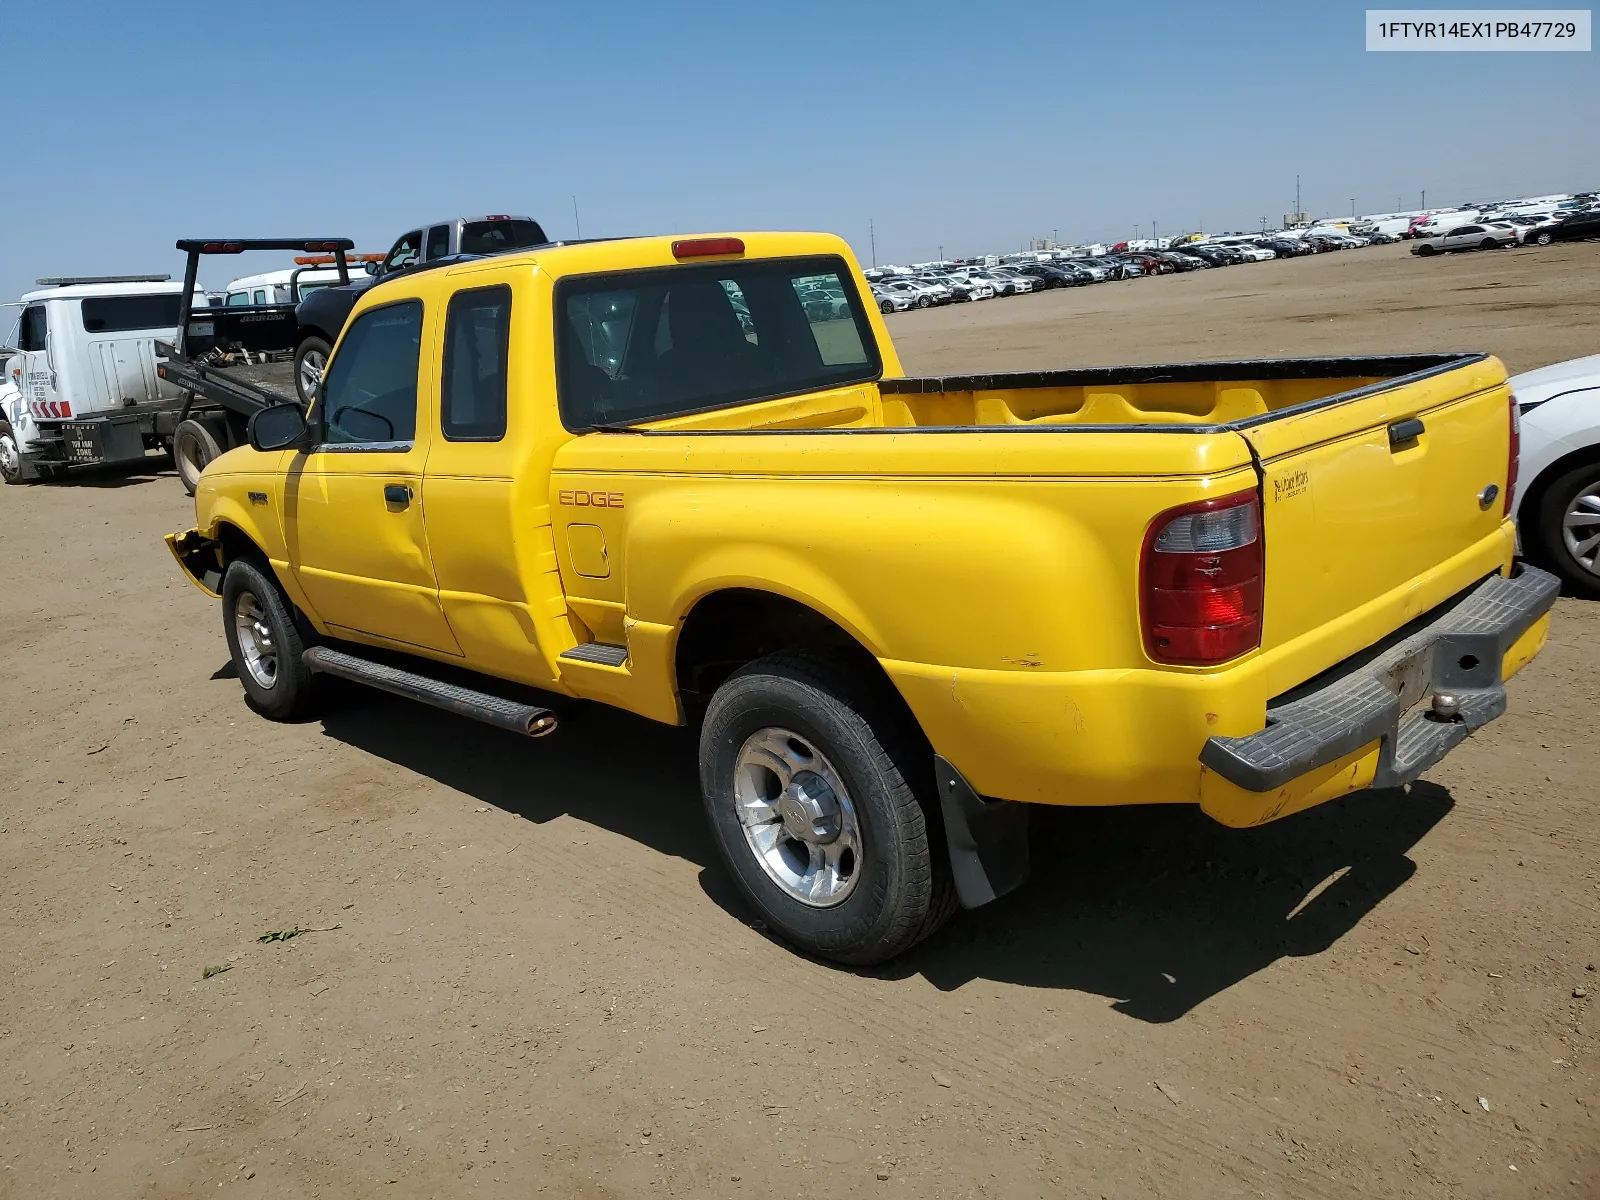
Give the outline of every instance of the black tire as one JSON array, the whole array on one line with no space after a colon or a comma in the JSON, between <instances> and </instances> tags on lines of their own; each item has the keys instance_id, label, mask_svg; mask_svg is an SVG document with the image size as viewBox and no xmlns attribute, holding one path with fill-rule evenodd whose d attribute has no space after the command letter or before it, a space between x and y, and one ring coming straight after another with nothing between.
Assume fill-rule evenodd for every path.
<instances>
[{"instance_id":1,"label":"black tire","mask_svg":"<svg viewBox=\"0 0 1600 1200\"><path fill-rule=\"evenodd\" d=\"M293 618L291 606L268 569L241 557L228 565L221 586L224 632L233 662L252 708L272 720L287 721L303 716L309 710L313 697L313 676L302 660L304 641ZM263 678L265 673L252 664L241 644L241 633L236 615L252 603L265 636L260 631L252 635L257 649L269 648L274 660L269 680Z\"/></svg>"},{"instance_id":2,"label":"black tire","mask_svg":"<svg viewBox=\"0 0 1600 1200\"><path fill-rule=\"evenodd\" d=\"M1529 558L1560 576L1570 593L1592 599L1600 599L1600 574L1585 567L1567 546L1563 533L1565 516L1580 493L1600 486L1600 462L1591 462L1573 468L1555 479L1524 507L1523 516L1531 519L1531 527L1523 530L1524 547ZM1593 526L1594 534L1600 534L1600 521ZM1600 558L1595 565L1600 569Z\"/></svg>"},{"instance_id":3,"label":"black tire","mask_svg":"<svg viewBox=\"0 0 1600 1200\"><path fill-rule=\"evenodd\" d=\"M917 302L917 307L926 309L932 305L932 301L930 297L925 294L918 296Z\"/></svg>"},{"instance_id":4,"label":"black tire","mask_svg":"<svg viewBox=\"0 0 1600 1200\"><path fill-rule=\"evenodd\" d=\"M932 777L932 756L918 730L890 696L833 664L804 655L779 654L751 663L730 677L714 694L705 716L700 742L702 792L710 827L722 858L743 894L773 932L807 952L844 964L869 966L896 957L941 927L957 904ZM814 907L797 898L769 874L746 837L737 810L738 761L746 742L768 729L792 732L828 761L850 797L859 841L850 858L851 885L843 899L829 907ZM790 838L785 852L803 853L804 843ZM767 787L776 789L780 777L771 771Z\"/></svg>"},{"instance_id":5,"label":"black tire","mask_svg":"<svg viewBox=\"0 0 1600 1200\"><path fill-rule=\"evenodd\" d=\"M312 374L319 382L331 351L331 345L320 336L308 336L299 343L294 358L294 374L296 390L302 404L309 404L313 399L310 389Z\"/></svg>"},{"instance_id":6,"label":"black tire","mask_svg":"<svg viewBox=\"0 0 1600 1200\"><path fill-rule=\"evenodd\" d=\"M172 458L178 475L186 491L191 495L195 493L201 473L210 462L221 454L222 450L209 429L199 421L191 418L180 422L174 431L172 442Z\"/></svg>"},{"instance_id":7,"label":"black tire","mask_svg":"<svg viewBox=\"0 0 1600 1200\"><path fill-rule=\"evenodd\" d=\"M1535 233L1531 239L1536 244L1542 246L1549 245L1553 240L1552 234L1548 231L1540 231Z\"/></svg>"},{"instance_id":8,"label":"black tire","mask_svg":"<svg viewBox=\"0 0 1600 1200\"><path fill-rule=\"evenodd\" d=\"M1435 248L1429 245L1420 245L1415 248L1415 253L1420 257L1430 256L1435 252Z\"/></svg>"},{"instance_id":9,"label":"black tire","mask_svg":"<svg viewBox=\"0 0 1600 1200\"><path fill-rule=\"evenodd\" d=\"M1501 243L1492 238L1487 238L1480 242L1480 249L1489 250L1500 248Z\"/></svg>"},{"instance_id":10,"label":"black tire","mask_svg":"<svg viewBox=\"0 0 1600 1200\"><path fill-rule=\"evenodd\" d=\"M18 485L29 481L29 472L27 463L20 449L20 444L11 426L8 421L0 419L0 477L6 485Z\"/></svg>"},{"instance_id":11,"label":"black tire","mask_svg":"<svg viewBox=\"0 0 1600 1200\"><path fill-rule=\"evenodd\" d=\"M884 314L889 314L895 312L895 307L892 302L885 300L880 303L880 312Z\"/></svg>"}]
</instances>

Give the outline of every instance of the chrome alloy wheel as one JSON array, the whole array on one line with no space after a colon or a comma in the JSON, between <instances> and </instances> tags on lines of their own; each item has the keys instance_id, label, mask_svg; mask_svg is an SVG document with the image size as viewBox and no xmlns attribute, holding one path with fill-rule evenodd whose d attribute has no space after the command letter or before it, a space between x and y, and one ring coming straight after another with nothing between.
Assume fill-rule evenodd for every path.
<instances>
[{"instance_id":1,"label":"chrome alloy wheel","mask_svg":"<svg viewBox=\"0 0 1600 1200\"><path fill-rule=\"evenodd\" d=\"M1592 574L1600 575L1600 483L1595 483L1579 492L1569 504L1563 518L1562 536L1568 552L1579 565Z\"/></svg>"},{"instance_id":2,"label":"chrome alloy wheel","mask_svg":"<svg viewBox=\"0 0 1600 1200\"><path fill-rule=\"evenodd\" d=\"M319 351L311 350L301 357L299 369L299 379L302 395L309 397L313 395L320 384L326 367L326 356Z\"/></svg>"},{"instance_id":3,"label":"chrome alloy wheel","mask_svg":"<svg viewBox=\"0 0 1600 1200\"><path fill-rule=\"evenodd\" d=\"M253 680L264 689L273 687L278 677L278 654L266 612L257 597L249 591L240 591L235 601L234 620L240 653Z\"/></svg>"},{"instance_id":4,"label":"chrome alloy wheel","mask_svg":"<svg viewBox=\"0 0 1600 1200\"><path fill-rule=\"evenodd\" d=\"M803 736L783 728L765 727L748 737L738 753L734 775L735 804L746 841L765 873L790 897L811 907L825 908L840 904L853 892L861 870L862 835L857 813L844 782L827 758Z\"/></svg>"}]
</instances>

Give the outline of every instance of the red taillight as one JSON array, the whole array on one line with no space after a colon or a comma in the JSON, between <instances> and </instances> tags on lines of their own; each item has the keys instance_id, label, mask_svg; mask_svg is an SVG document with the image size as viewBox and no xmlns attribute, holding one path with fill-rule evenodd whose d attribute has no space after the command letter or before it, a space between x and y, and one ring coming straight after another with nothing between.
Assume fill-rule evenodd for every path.
<instances>
[{"instance_id":1,"label":"red taillight","mask_svg":"<svg viewBox=\"0 0 1600 1200\"><path fill-rule=\"evenodd\" d=\"M672 253L677 258L682 258L727 255L741 255L746 251L742 239L730 237L675 240L672 244Z\"/></svg>"},{"instance_id":2,"label":"red taillight","mask_svg":"<svg viewBox=\"0 0 1600 1200\"><path fill-rule=\"evenodd\" d=\"M243 248L241 244L236 242L208 242L203 245L203 252L208 254L223 253L242 253Z\"/></svg>"},{"instance_id":3,"label":"red taillight","mask_svg":"<svg viewBox=\"0 0 1600 1200\"><path fill-rule=\"evenodd\" d=\"M1520 411L1517 399L1513 392L1509 397L1509 432L1507 477L1505 486L1502 513L1503 517L1509 517L1512 512L1512 505L1519 472L1520 446Z\"/></svg>"},{"instance_id":4,"label":"red taillight","mask_svg":"<svg viewBox=\"0 0 1600 1200\"><path fill-rule=\"evenodd\" d=\"M1145 651L1154 661L1185 665L1214 665L1242 655L1260 645L1262 623L1264 560L1258 495L1253 490L1190 504L1162 512L1147 529L1141 560L1141 611Z\"/></svg>"}]
</instances>

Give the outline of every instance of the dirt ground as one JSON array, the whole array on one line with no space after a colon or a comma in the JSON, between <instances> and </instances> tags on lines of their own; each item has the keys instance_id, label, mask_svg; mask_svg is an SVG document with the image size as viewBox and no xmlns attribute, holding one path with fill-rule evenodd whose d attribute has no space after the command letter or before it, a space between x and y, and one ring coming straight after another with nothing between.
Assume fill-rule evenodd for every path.
<instances>
[{"instance_id":1,"label":"dirt ground","mask_svg":"<svg viewBox=\"0 0 1600 1200\"><path fill-rule=\"evenodd\" d=\"M1600 747L1577 717L1600 707L1600 605L1562 600L1547 651L1511 685L1511 710L1407 792L1363 794L1250 833L1226 831L1191 810L1049 811L1037 824L1034 882L885 970L851 974L800 958L750 927L701 827L691 735L599 709L578 711L554 737L533 743L374 693L340 692L319 721L277 726L251 715L230 672L217 609L181 579L158 538L193 512L170 471L0 493L5 796L1 817L0 1196L765 1196L1286 1198L1600 1196L1600 786ZM1414 261L1394 247L909 314L889 321L912 371L1302 353L1491 348L1517 370L1597 350L1600 244ZM299 927L315 931L265 944L262 934Z\"/></svg>"}]
</instances>

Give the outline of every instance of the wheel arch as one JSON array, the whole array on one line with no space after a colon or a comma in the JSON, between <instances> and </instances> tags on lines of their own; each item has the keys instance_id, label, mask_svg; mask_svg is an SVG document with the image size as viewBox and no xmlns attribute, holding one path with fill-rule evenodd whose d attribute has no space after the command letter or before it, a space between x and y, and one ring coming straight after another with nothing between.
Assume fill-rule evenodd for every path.
<instances>
[{"instance_id":1,"label":"wheel arch","mask_svg":"<svg viewBox=\"0 0 1600 1200\"><path fill-rule=\"evenodd\" d=\"M919 723L873 651L859 635L834 616L805 601L773 591L744 587L723 587L698 596L681 620L673 649L673 679L686 710L701 707L726 678L749 663L779 652L805 653L839 662L895 706L913 731L926 742Z\"/></svg>"},{"instance_id":2,"label":"wheel arch","mask_svg":"<svg viewBox=\"0 0 1600 1200\"><path fill-rule=\"evenodd\" d=\"M1600 464L1600 443L1593 443L1575 449L1545 465L1531 481L1521 490L1517 500L1516 515L1519 526L1534 519L1538 503L1552 483L1576 467L1593 464Z\"/></svg>"}]
</instances>

